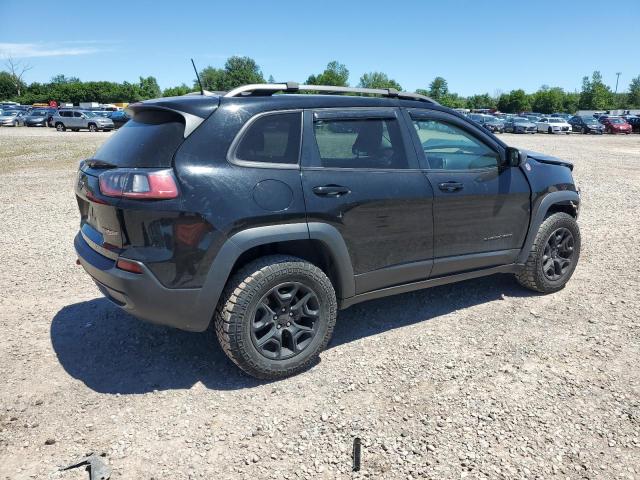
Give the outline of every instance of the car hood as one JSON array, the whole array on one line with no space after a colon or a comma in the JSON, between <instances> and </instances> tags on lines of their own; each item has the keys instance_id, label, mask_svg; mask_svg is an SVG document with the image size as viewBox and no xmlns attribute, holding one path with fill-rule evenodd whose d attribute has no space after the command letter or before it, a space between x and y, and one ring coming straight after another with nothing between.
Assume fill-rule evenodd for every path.
<instances>
[{"instance_id":1,"label":"car hood","mask_svg":"<svg viewBox=\"0 0 640 480\"><path fill-rule=\"evenodd\" d=\"M571 170L573 170L573 164L564 160L538 152L527 150L520 150L526 154L528 159L532 159L538 162L548 164L565 166Z\"/></svg>"}]
</instances>

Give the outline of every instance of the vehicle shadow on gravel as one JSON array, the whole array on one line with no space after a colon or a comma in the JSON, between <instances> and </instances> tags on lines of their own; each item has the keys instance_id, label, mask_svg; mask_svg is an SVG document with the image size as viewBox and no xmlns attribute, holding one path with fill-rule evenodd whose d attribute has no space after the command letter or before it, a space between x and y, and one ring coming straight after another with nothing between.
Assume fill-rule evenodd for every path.
<instances>
[{"instance_id":1,"label":"vehicle shadow on gravel","mask_svg":"<svg viewBox=\"0 0 640 480\"><path fill-rule=\"evenodd\" d=\"M68 374L84 383L93 390L101 393L140 394L157 390L188 389L199 381L209 389L226 390L249 388L266 383L245 375L228 360L220 348L211 329L204 333L190 333L142 322L125 313L102 297L64 307L53 317L50 334L53 347L61 364ZM340 313L330 348L362 338L420 322L433 320L455 310L500 299L502 294L511 297L529 296L533 294L518 286L510 275L497 275L359 304Z\"/></svg>"}]
</instances>

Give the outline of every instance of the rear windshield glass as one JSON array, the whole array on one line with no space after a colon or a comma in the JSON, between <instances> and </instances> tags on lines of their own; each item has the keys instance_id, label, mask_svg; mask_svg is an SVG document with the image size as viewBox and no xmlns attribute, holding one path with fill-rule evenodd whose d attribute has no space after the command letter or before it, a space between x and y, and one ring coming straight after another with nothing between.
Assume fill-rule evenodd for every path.
<instances>
[{"instance_id":1,"label":"rear windshield glass","mask_svg":"<svg viewBox=\"0 0 640 480\"><path fill-rule=\"evenodd\" d=\"M106 142L97 151L93 158L121 167L171 167L173 157L177 149L183 140L184 128L184 123L179 115L168 112L150 111L137 112L134 117L125 124Z\"/></svg>"}]
</instances>

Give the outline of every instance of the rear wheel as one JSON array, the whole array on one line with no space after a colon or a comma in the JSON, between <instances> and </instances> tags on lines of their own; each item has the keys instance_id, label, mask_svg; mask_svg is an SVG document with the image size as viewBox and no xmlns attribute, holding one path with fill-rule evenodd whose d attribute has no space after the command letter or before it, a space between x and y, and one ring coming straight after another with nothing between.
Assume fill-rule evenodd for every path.
<instances>
[{"instance_id":1,"label":"rear wheel","mask_svg":"<svg viewBox=\"0 0 640 480\"><path fill-rule=\"evenodd\" d=\"M97 132L97 126L94 124L89 124L88 127L89 131L92 132Z\"/></svg>"},{"instance_id":2,"label":"rear wheel","mask_svg":"<svg viewBox=\"0 0 640 480\"><path fill-rule=\"evenodd\" d=\"M563 212L553 214L546 218L539 229L523 270L516 275L517 280L522 286L541 293L551 293L562 289L571 277L576 267L580 253L581 240L579 228L575 218Z\"/></svg>"},{"instance_id":3,"label":"rear wheel","mask_svg":"<svg viewBox=\"0 0 640 480\"><path fill-rule=\"evenodd\" d=\"M56 130L60 132L66 131L66 129L63 123L59 122L58 121L55 125Z\"/></svg>"},{"instance_id":4,"label":"rear wheel","mask_svg":"<svg viewBox=\"0 0 640 480\"><path fill-rule=\"evenodd\" d=\"M221 346L232 361L248 374L261 379L278 379L301 372L314 363L331 338L337 315L337 304L334 289L328 277L319 268L299 258L287 256L267 256L250 263L237 272L228 282L215 314L215 330Z\"/></svg>"},{"instance_id":5,"label":"rear wheel","mask_svg":"<svg viewBox=\"0 0 640 480\"><path fill-rule=\"evenodd\" d=\"M551 134L553 134L553 131L551 127L548 128L548 133Z\"/></svg>"}]
</instances>

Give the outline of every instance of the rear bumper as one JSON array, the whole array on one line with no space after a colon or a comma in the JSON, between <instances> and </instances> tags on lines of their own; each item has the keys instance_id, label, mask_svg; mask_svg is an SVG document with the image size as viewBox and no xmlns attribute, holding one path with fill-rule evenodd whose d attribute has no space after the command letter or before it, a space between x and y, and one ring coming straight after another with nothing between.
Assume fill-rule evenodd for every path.
<instances>
[{"instance_id":1,"label":"rear bumper","mask_svg":"<svg viewBox=\"0 0 640 480\"><path fill-rule=\"evenodd\" d=\"M124 310L140 319L153 323L190 331L201 331L206 330L214 312L199 306L199 301L201 292L201 288L183 289L171 289L164 287L147 267L142 264L143 274L136 274L124 271L115 267L115 261L108 258L98 253L91 248L79 233L75 238L74 245L81 265L92 278L105 297Z\"/></svg>"}]
</instances>

